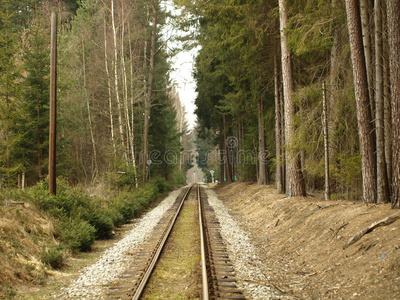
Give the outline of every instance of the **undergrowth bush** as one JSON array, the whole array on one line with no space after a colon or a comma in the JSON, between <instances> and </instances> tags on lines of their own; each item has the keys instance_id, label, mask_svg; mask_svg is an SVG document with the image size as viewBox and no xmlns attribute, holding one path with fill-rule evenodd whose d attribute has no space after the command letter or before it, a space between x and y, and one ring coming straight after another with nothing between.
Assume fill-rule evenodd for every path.
<instances>
[{"instance_id":1,"label":"undergrowth bush","mask_svg":"<svg viewBox=\"0 0 400 300\"><path fill-rule=\"evenodd\" d=\"M63 252L60 249L54 248L50 249L44 249L40 254L40 258L43 263L49 266L50 266L54 269L60 269L64 264L64 256Z\"/></svg>"},{"instance_id":2,"label":"undergrowth bush","mask_svg":"<svg viewBox=\"0 0 400 300\"><path fill-rule=\"evenodd\" d=\"M58 238L61 242L63 247L76 251L88 251L96 238L110 238L115 227L120 226L129 220L138 216L156 199L168 191L173 189L173 185L163 178L155 178L141 188L132 190L128 188L123 189L114 196L109 198L92 197L86 190L78 187L70 187L65 180L58 179L57 186L57 195L50 195L48 192L48 181L44 181L31 188L21 191L14 190L12 198L17 201L23 201L32 203L37 207L53 217ZM57 265L58 254L54 249L43 253L42 258L46 264L52 265L52 260Z\"/></svg>"}]
</instances>

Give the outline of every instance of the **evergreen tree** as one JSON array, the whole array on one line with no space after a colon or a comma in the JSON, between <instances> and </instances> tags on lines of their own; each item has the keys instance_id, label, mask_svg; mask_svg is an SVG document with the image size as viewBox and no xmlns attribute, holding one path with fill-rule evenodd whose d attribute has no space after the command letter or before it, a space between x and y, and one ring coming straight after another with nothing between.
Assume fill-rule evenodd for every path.
<instances>
[{"instance_id":1,"label":"evergreen tree","mask_svg":"<svg viewBox=\"0 0 400 300\"><path fill-rule=\"evenodd\" d=\"M18 129L21 136L18 147L19 160L23 161L24 167L28 173L27 178L33 181L42 179L46 171L48 147L49 121L49 51L48 47L49 43L48 39L49 35L45 29L43 17L38 15L32 22L27 32L26 43L24 50L24 69L27 73L23 83L23 95L20 106Z\"/></svg>"},{"instance_id":2,"label":"evergreen tree","mask_svg":"<svg viewBox=\"0 0 400 300\"><path fill-rule=\"evenodd\" d=\"M17 39L16 28L12 21L14 14L11 8L9 0L5 0L0 3L0 123L0 175L7 186L10 186L16 183L16 174L20 169L20 165L14 158L17 143L19 138L15 131L15 120L17 107L16 103L19 97L18 80L20 76L16 62L17 49Z\"/></svg>"}]
</instances>

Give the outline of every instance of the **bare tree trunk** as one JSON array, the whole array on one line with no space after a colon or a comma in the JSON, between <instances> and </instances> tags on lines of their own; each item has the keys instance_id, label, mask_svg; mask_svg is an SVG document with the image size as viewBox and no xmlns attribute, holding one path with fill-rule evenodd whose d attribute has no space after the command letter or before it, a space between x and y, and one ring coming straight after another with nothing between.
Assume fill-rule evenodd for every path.
<instances>
[{"instance_id":1,"label":"bare tree trunk","mask_svg":"<svg viewBox=\"0 0 400 300\"><path fill-rule=\"evenodd\" d=\"M220 158L220 181L223 182L226 180L225 167L225 156L224 152L225 150L224 135L222 134L221 133L220 138L219 152ZM223 127L221 131L222 133L223 129Z\"/></svg>"},{"instance_id":2,"label":"bare tree trunk","mask_svg":"<svg viewBox=\"0 0 400 300\"><path fill-rule=\"evenodd\" d=\"M281 133L281 102L280 97L279 66L279 62L278 51L276 51L274 59L274 80L275 102L275 135L276 157L276 166L275 185L278 193L283 193L282 174L282 159L281 146L282 148L281 141L282 140Z\"/></svg>"},{"instance_id":3,"label":"bare tree trunk","mask_svg":"<svg viewBox=\"0 0 400 300\"><path fill-rule=\"evenodd\" d=\"M260 184L264 185L267 183L266 172L266 166L267 160L266 162L265 140L264 119L264 113L263 96L260 96L258 102L258 140L259 144L258 151L259 169L258 184Z\"/></svg>"},{"instance_id":4,"label":"bare tree trunk","mask_svg":"<svg viewBox=\"0 0 400 300\"><path fill-rule=\"evenodd\" d=\"M230 159L229 155L229 151L227 145L227 138L226 133L227 129L226 124L226 118L224 113L223 115L223 133L224 141L223 139L224 147L224 155L225 157L224 162L225 166L226 182L230 183L231 181L232 183L232 175Z\"/></svg>"},{"instance_id":5,"label":"bare tree trunk","mask_svg":"<svg viewBox=\"0 0 400 300\"><path fill-rule=\"evenodd\" d=\"M88 114L88 121L91 138L93 153L93 158L92 163L93 161L92 176L92 182L94 182L97 176L98 170L97 158L97 154L93 128L92 121L91 113L89 95L87 94L86 73L86 66L85 51L85 47L83 39L82 41L82 55L83 77L83 86L85 95L87 112Z\"/></svg>"},{"instance_id":6,"label":"bare tree trunk","mask_svg":"<svg viewBox=\"0 0 400 300\"><path fill-rule=\"evenodd\" d=\"M38 99L37 106L37 125L38 123L36 130L37 130L36 135L37 133L37 157L38 177L39 182L42 178L42 154L41 141L40 134L42 131L40 125L40 115L41 117L40 111L41 107L40 102Z\"/></svg>"},{"instance_id":7,"label":"bare tree trunk","mask_svg":"<svg viewBox=\"0 0 400 300\"><path fill-rule=\"evenodd\" d=\"M150 121L150 115L151 101L153 96L154 76L155 57L156 51L157 28L158 18L157 3L153 3L152 8L153 15L152 16L152 30L150 48L150 66L148 80L148 86L147 93L145 101L144 124L143 137L143 157L142 162L143 182L146 182L147 176L147 163L148 141L148 133Z\"/></svg>"},{"instance_id":8,"label":"bare tree trunk","mask_svg":"<svg viewBox=\"0 0 400 300\"><path fill-rule=\"evenodd\" d=\"M369 0L360 0L361 23L362 29L362 34L364 50L365 59L367 74L368 85L370 102L371 108L371 115L374 115L374 110L375 104L373 100L373 68L372 51L372 47L370 27L370 17L369 15L371 10L370 7Z\"/></svg>"},{"instance_id":9,"label":"bare tree trunk","mask_svg":"<svg viewBox=\"0 0 400 300\"><path fill-rule=\"evenodd\" d=\"M138 188L138 180L136 166L136 157L134 139L135 129L134 131L135 126L134 119L134 82L133 61L133 57L131 39L131 31L129 23L128 22L129 38L129 43L130 65L130 72L131 96L130 100L131 112L131 122L130 143L130 148L133 168L135 181L135 187Z\"/></svg>"},{"instance_id":10,"label":"bare tree trunk","mask_svg":"<svg viewBox=\"0 0 400 300\"><path fill-rule=\"evenodd\" d=\"M123 126L122 114L122 110L119 92L118 68L118 59L117 38L116 27L115 22L114 1L115 0L111 0L111 12L112 22L113 36L114 54L114 58L113 62L114 68L114 85L116 100L117 100L118 114L119 127L121 143L122 143L123 149L125 149L125 140Z\"/></svg>"},{"instance_id":11,"label":"bare tree trunk","mask_svg":"<svg viewBox=\"0 0 400 300\"><path fill-rule=\"evenodd\" d=\"M129 163L128 157L131 149L131 125L129 109L128 90L127 69L126 71L125 52L124 46L125 38L125 21L122 21L121 38L121 55L120 55L122 70L122 75L123 93L124 107L125 123L126 127L125 130L127 139L126 148L124 151L124 155L127 166ZM123 6L121 10L124 10Z\"/></svg>"},{"instance_id":12,"label":"bare tree trunk","mask_svg":"<svg viewBox=\"0 0 400 300\"><path fill-rule=\"evenodd\" d=\"M389 72L390 74L389 59L389 49L387 31L385 30L383 45L384 50L384 131L385 151L385 155L387 172L389 189L389 196L390 192L392 183L392 152L391 117L391 106L390 85ZM382 14L384 26L382 27L387 28L387 16L386 11Z\"/></svg>"},{"instance_id":13,"label":"bare tree trunk","mask_svg":"<svg viewBox=\"0 0 400 300\"><path fill-rule=\"evenodd\" d=\"M114 159L114 163L115 165L116 155L116 146L114 134L114 122L113 118L112 99L111 82L108 64L107 49L107 36L106 23L106 19L104 16L104 50L105 68L107 80L108 99L109 105L110 126L110 128L112 145L113 149Z\"/></svg>"},{"instance_id":14,"label":"bare tree trunk","mask_svg":"<svg viewBox=\"0 0 400 300\"><path fill-rule=\"evenodd\" d=\"M281 129L281 153L282 159L281 157L282 167L282 187L283 193L288 193L288 185L289 187L287 172L287 163L286 165L287 159L286 143L285 134L285 118L284 99L283 86L284 85L280 84L280 107ZM279 75L280 81L281 79L281 75ZM280 74L282 73L281 71Z\"/></svg>"},{"instance_id":15,"label":"bare tree trunk","mask_svg":"<svg viewBox=\"0 0 400 300\"><path fill-rule=\"evenodd\" d=\"M389 201L389 190L386 165L384 142L384 99L383 70L383 60L382 21L382 0L375 0L374 18L375 22L375 83L376 119L376 136L377 170L377 203L385 203Z\"/></svg>"},{"instance_id":16,"label":"bare tree trunk","mask_svg":"<svg viewBox=\"0 0 400 300\"><path fill-rule=\"evenodd\" d=\"M323 100L322 104L323 108L323 114L322 118L323 124L324 146L325 174L325 199L326 201L330 200L330 179L329 148L329 144L328 123L328 109L327 105L326 86L325 82L323 82Z\"/></svg>"},{"instance_id":17,"label":"bare tree trunk","mask_svg":"<svg viewBox=\"0 0 400 300\"><path fill-rule=\"evenodd\" d=\"M287 173L289 186L287 188L289 196L306 196L306 191L299 155L292 149L295 132L294 124L295 106L292 99L292 94L294 90L294 85L291 62L291 55L288 46L288 40L286 30L288 23L287 0L279 0L280 26L281 46L282 68L284 95L285 119L285 138L287 158L286 165L287 163Z\"/></svg>"},{"instance_id":18,"label":"bare tree trunk","mask_svg":"<svg viewBox=\"0 0 400 300\"><path fill-rule=\"evenodd\" d=\"M391 95L392 117L392 154L393 172L392 191L391 202L393 207L400 208L400 21L400 2L397 0L387 0L387 18L389 38L390 68Z\"/></svg>"},{"instance_id":19,"label":"bare tree trunk","mask_svg":"<svg viewBox=\"0 0 400 300\"><path fill-rule=\"evenodd\" d=\"M367 72L365 62L361 28L361 22L360 18L358 0L346 0L346 5L347 19L350 41L350 45L353 70L353 76L356 100L357 114L362 164L363 190L363 201L372 203L376 201L376 163L372 121L368 87Z\"/></svg>"}]
</instances>

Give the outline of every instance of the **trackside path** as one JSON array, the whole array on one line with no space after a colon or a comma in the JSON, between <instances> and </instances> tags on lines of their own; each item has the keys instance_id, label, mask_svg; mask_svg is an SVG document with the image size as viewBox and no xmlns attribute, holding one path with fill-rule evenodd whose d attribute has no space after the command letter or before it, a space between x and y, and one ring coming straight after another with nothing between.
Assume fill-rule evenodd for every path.
<instances>
[{"instance_id":1,"label":"trackside path","mask_svg":"<svg viewBox=\"0 0 400 300\"><path fill-rule=\"evenodd\" d=\"M231 215L228 209L221 200L219 200L213 189L206 188L209 203L213 208L221 227L221 234L227 246L230 258L234 266L236 273L237 284L248 299L266 300L271 299L294 299L291 297L281 295L277 289L273 285L269 283L269 276L262 271L265 267L262 262L258 257L249 237L247 233L239 227L239 225Z\"/></svg>"}]
</instances>

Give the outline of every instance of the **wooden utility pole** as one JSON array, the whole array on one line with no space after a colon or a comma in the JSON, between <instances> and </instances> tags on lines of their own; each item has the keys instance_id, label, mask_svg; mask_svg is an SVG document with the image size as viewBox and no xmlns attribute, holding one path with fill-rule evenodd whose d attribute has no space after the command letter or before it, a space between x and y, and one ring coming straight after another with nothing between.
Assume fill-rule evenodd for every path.
<instances>
[{"instance_id":1,"label":"wooden utility pole","mask_svg":"<svg viewBox=\"0 0 400 300\"><path fill-rule=\"evenodd\" d=\"M323 84L323 99L322 97L323 113L322 119L323 125L324 146L325 164L325 199L326 201L330 200L330 188L329 157L329 148L328 127L328 111L327 104L326 85L324 81Z\"/></svg>"},{"instance_id":2,"label":"wooden utility pole","mask_svg":"<svg viewBox=\"0 0 400 300\"><path fill-rule=\"evenodd\" d=\"M56 117L57 81L57 13L53 12L51 16L51 46L50 69L50 123L49 146L49 193L55 195L56 193L56 121Z\"/></svg>"}]
</instances>

